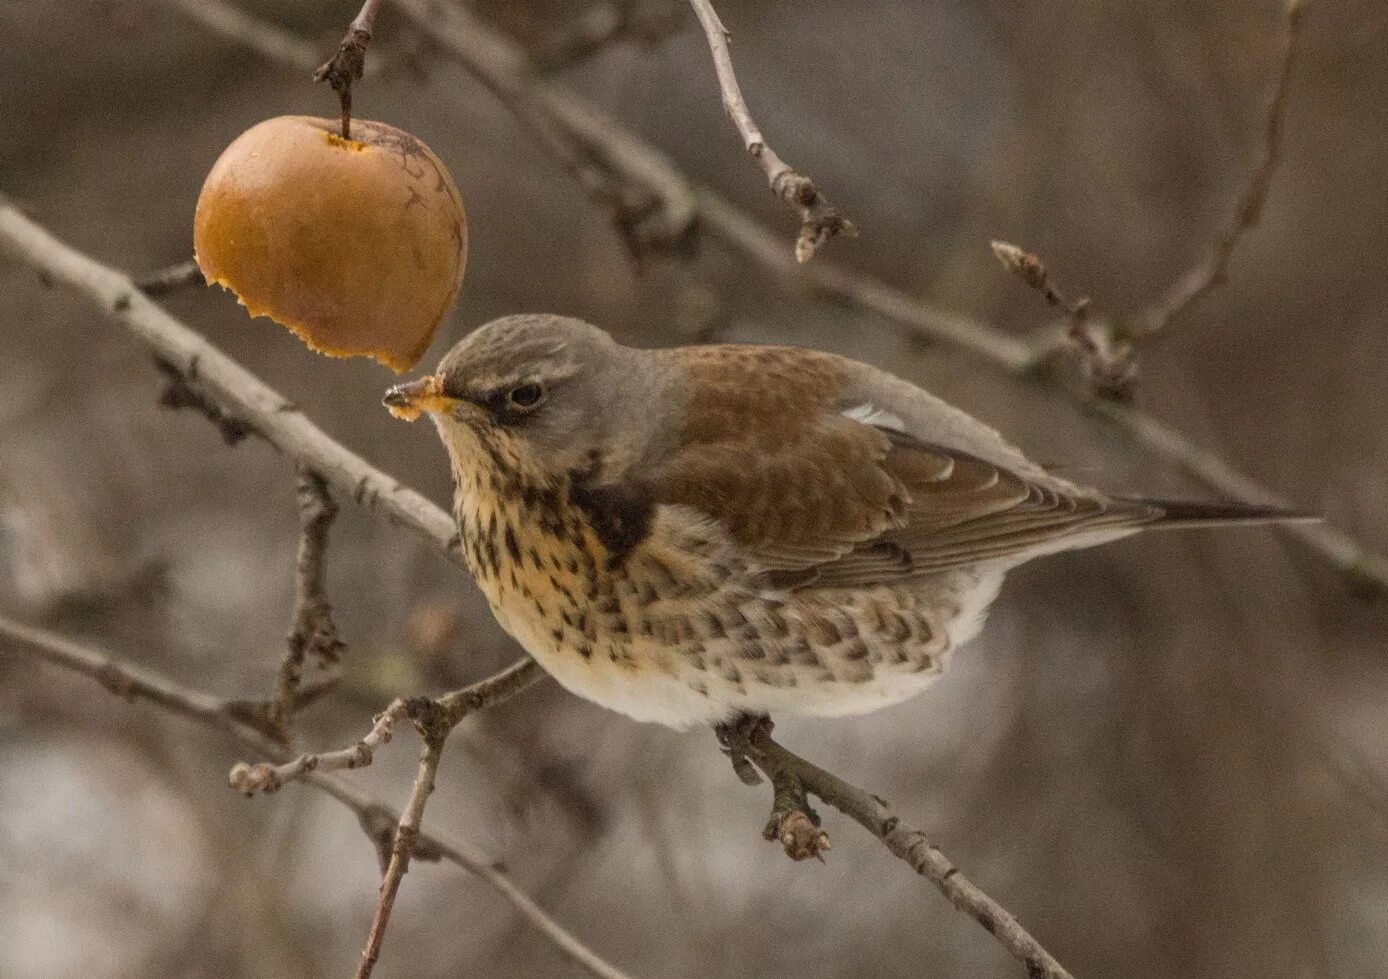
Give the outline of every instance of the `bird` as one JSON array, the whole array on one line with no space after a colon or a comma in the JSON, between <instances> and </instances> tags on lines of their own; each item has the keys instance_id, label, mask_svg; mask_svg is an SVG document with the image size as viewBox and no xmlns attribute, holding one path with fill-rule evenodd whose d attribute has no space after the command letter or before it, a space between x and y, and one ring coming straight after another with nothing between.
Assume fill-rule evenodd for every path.
<instances>
[{"instance_id":1,"label":"bird","mask_svg":"<svg viewBox=\"0 0 1388 979\"><path fill-rule=\"evenodd\" d=\"M463 338L442 359L435 373L391 387L383 402L399 418L431 417L448 452L454 484L453 509L462 551L499 624L565 689L632 718L682 729L784 713L831 717L863 714L918 695L941 675L954 651L976 637L1009 569L1036 557L1115 541L1139 531L1305 519L1308 515L1263 505L1122 497L1068 481L1030 460L989 426L903 379L853 359L805 348L732 344L653 349L629 348L586 321L546 313L495 319Z\"/></svg>"}]
</instances>

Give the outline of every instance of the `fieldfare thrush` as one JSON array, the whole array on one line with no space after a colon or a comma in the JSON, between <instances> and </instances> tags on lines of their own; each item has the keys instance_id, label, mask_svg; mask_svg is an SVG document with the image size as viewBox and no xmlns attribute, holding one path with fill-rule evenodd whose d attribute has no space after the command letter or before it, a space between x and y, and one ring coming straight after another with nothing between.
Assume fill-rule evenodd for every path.
<instances>
[{"instance_id":1,"label":"fieldfare thrush","mask_svg":"<svg viewBox=\"0 0 1388 979\"><path fill-rule=\"evenodd\" d=\"M602 330L572 318L524 314L493 321L460 341L431 375L390 389L384 403L399 416L431 415L447 449L455 482L454 510L466 559L501 625L566 689L633 718L681 727L778 712L831 716L867 712L918 694L940 674L954 649L975 637L1008 569L1040 555L1113 541L1140 530L1297 519L1302 515L1260 506L1115 497L1062 479L1031 462L988 426L904 380L854 360L806 349L733 344L647 351L621 346Z\"/></svg>"}]
</instances>

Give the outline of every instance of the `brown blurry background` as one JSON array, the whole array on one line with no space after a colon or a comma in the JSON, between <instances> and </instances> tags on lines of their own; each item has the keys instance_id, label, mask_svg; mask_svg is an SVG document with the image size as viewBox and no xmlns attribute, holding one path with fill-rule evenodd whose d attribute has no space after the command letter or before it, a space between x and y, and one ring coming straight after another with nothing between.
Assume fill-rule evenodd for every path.
<instances>
[{"instance_id":1,"label":"brown blurry background","mask_svg":"<svg viewBox=\"0 0 1388 979\"><path fill-rule=\"evenodd\" d=\"M1158 535L1035 563L1014 574L984 633L925 696L860 720L780 722L787 745L889 798L1078 976L1388 976L1388 603L1363 595L1303 548L1263 529L1206 535ZM1231 210L1257 147L1282 24L1276 0L722 2L745 94L774 147L813 176L863 232L825 254L1020 336L1048 321L1042 301L997 267L986 242L1004 237L1042 253L1061 282L1107 311L1140 308L1204 252ZM768 794L739 785L708 732L677 733L628 721L545 685L468 722L452 741L426 821L494 856L554 916L619 966L639 976L1020 976L991 938L843 817L826 814L835 845L826 865L793 865L759 836ZM28 660L0 643L0 976L341 976L353 969L376 901L376 858L350 813L302 785L249 801L226 789L226 768L245 753L218 735ZM293 468L255 438L229 450L203 418L156 408L157 374L141 346L27 269L0 262L0 613L47 624L227 697L268 690L289 620L296 526ZM1143 355L1141 403L1254 477L1382 550L1388 546L1388 7L1379 0L1313 4L1290 94L1285 155L1264 219L1234 258L1230 278ZM672 344L707 338L803 343L847 353L917 381L1004 431L1032 455L1110 489L1210 496L1052 394L1020 384L947 348L915 345L861 312L789 296L771 279L707 239L696 259L633 264L609 222L475 81L435 56L388 7L372 50L394 65L356 89L357 114L413 129L449 163L470 210L473 249L462 299L425 362L495 314L544 310L586 317L631 343ZM151 0L11 0L0 4L0 187L60 237L114 265L141 271L187 258L201 177L231 138L268 115L336 112L331 93ZM345 504L330 549L329 588L347 646L344 685L302 719L305 746L353 742L393 695L440 691L483 676L516 656L465 574L386 521ZM790 245L795 225L725 121L704 39L683 3L639 0L651 17L674 16L663 40L619 42L559 76L668 152L683 169L761 216ZM194 288L167 305L373 462L444 503L448 471L433 431L389 419L378 400L393 375L373 364L322 359L221 292ZM378 976L571 975L577 971L482 884L450 867L417 863L404 883ZM537 49L553 43L590 3L489 1L478 12ZM354 3L248 1L245 7L333 51ZM417 755L407 734L351 779L403 803Z\"/></svg>"}]
</instances>

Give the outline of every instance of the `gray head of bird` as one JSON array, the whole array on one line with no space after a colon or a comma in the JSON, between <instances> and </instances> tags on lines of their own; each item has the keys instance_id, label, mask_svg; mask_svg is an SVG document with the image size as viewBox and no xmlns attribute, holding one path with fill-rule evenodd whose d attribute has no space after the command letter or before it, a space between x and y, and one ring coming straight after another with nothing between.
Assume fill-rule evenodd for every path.
<instances>
[{"instance_id":1,"label":"gray head of bird","mask_svg":"<svg viewBox=\"0 0 1388 979\"><path fill-rule=\"evenodd\" d=\"M618 345L605 331L577 319L528 313L490 321L457 343L442 359L434 374L390 388L382 401L395 416L411 421L426 413L433 419L458 471L489 464L540 480L576 470L591 470L598 460L608 469L624 467L641 454L659 423L663 366L652 353Z\"/></svg>"}]
</instances>

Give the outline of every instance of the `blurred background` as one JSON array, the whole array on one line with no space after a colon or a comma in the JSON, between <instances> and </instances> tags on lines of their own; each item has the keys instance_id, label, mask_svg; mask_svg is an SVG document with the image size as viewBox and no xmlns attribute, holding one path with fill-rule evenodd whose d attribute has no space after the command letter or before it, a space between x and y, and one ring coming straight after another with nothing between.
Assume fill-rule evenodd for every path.
<instances>
[{"instance_id":1,"label":"blurred background","mask_svg":"<svg viewBox=\"0 0 1388 979\"><path fill-rule=\"evenodd\" d=\"M780 722L785 744L894 802L1079 977L1388 976L1388 605L1270 530L1142 537L1014 572L985 632L926 695L869 718ZM824 253L926 299L1025 337L1051 314L988 254L988 239L1005 238L1041 253L1062 285L1108 312L1142 308L1203 253L1228 217L1260 142L1284 21L1278 1L1015 3L1004 0L721 2L745 95L773 146L812 177L862 230ZM467 722L451 742L426 822L505 863L521 887L601 954L636 976L1019 976L1022 969L981 929L842 816L825 814L835 845L826 865L794 865L760 836L769 794L740 785L709 734L640 726L545 685ZM376 902L377 860L350 812L302 785L249 801L226 789L226 769L246 753L225 737L32 661L0 642L0 924L7 976L342 976L354 968ZM269 689L288 628L297 527L292 466L256 438L229 449L203 417L158 409L159 376L141 345L27 269L0 262L0 613L56 628L225 697L260 696ZM1144 351L1140 403L1256 479L1381 549L1388 548L1388 6L1375 0L1312 4L1289 97L1285 151L1264 218L1234 258L1229 282L1190 309L1166 341ZM450 165L471 215L471 257L462 297L425 363L474 326L505 312L552 311L589 318L631 344L665 345L717 339L800 343L847 353L914 380L1004 431L1033 456L1114 491L1211 496L1059 397L844 307L795 296L709 238L692 258L633 262L610 222L469 75L446 62L387 6L371 54L385 70L356 88L356 114L414 130ZM0 4L0 188L63 240L135 272L187 259L201 180L223 147L255 121L285 113L336 114L332 93L156 0L34 0ZM677 0L487 0L473 9L538 55L564 62L555 73L663 149L687 172L760 217L789 248L796 227L725 121L704 37ZM332 534L328 585L346 647L344 683L300 719L303 746L350 744L394 695L439 692L484 676L517 656L465 574L404 532L346 502ZM194 287L167 305L368 459L444 504L450 489L442 450L430 428L394 423L378 405L393 375L371 363L320 359L268 320L251 321L226 293ZM578 971L483 884L451 867L417 863L403 884L378 976L570 975ZM327 57L355 12L354 3L243 1L241 9L296 33ZM406 734L350 779L403 804L418 756ZM563 57L575 27L624 8L636 28L586 57Z\"/></svg>"}]
</instances>

